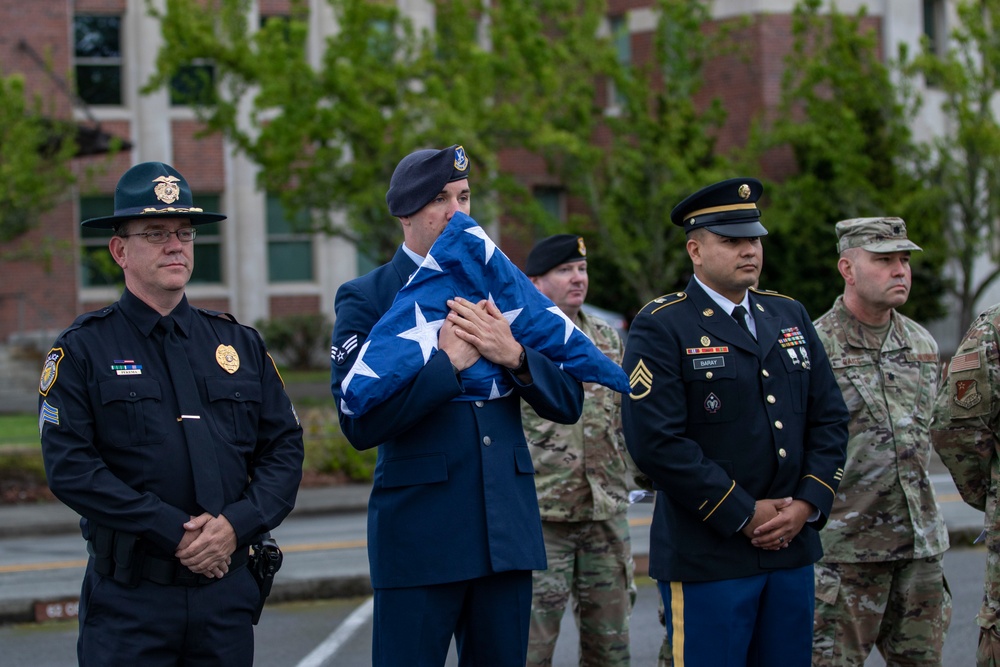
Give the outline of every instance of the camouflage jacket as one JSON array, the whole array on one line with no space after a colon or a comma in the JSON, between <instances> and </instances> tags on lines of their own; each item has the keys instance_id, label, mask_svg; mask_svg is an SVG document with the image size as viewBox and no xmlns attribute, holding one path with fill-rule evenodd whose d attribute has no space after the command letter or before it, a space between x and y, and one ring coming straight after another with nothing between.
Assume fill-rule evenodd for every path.
<instances>
[{"instance_id":1,"label":"camouflage jacket","mask_svg":"<svg viewBox=\"0 0 1000 667\"><path fill-rule=\"evenodd\" d=\"M525 401L521 402L522 422L536 472L535 481L541 518L548 521L578 521L605 520L626 511L629 486L631 477L621 432L620 407L620 394L595 383L584 383L584 400L582 418L574 424L564 425L541 419ZM606 355L617 363L621 362L623 345L617 332L607 323L581 311L578 316L578 326Z\"/></svg>"},{"instance_id":2,"label":"camouflage jacket","mask_svg":"<svg viewBox=\"0 0 1000 667\"><path fill-rule=\"evenodd\" d=\"M927 557L945 552L949 545L947 531L929 476L931 448L929 425L938 383L938 351L936 342L922 326L893 310L885 342L877 340L848 310L840 296L831 309L814 323L828 356L851 416L845 470L827 524L820 534L826 562L874 562Z\"/></svg>"}]
</instances>

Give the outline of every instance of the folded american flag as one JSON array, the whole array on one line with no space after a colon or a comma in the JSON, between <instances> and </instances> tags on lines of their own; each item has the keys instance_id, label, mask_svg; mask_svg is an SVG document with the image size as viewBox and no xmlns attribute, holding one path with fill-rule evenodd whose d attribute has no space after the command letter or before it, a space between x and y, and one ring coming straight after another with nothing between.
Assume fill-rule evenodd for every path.
<instances>
[{"instance_id":1,"label":"folded american flag","mask_svg":"<svg viewBox=\"0 0 1000 667\"><path fill-rule=\"evenodd\" d=\"M438 333L449 311L446 300L459 296L475 303L484 299L492 300L509 322L515 339L523 345L542 353L579 381L599 383L620 392L629 392L628 378L623 370L600 351L503 253L472 218L462 213L456 213L431 248L423 263L397 295L392 306L377 323L362 346L355 362L341 384L342 395L341 412L348 416L358 416L387 399L411 381L437 350ZM453 400L471 401L496 399L509 394L514 389L509 374L499 366L482 358L461 374L466 393Z\"/></svg>"}]
</instances>

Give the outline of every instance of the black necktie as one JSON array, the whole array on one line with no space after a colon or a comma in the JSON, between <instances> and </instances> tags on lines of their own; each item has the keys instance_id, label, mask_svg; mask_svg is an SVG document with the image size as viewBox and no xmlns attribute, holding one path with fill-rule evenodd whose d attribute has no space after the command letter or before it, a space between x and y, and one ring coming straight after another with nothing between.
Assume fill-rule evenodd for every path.
<instances>
[{"instance_id":1,"label":"black necktie","mask_svg":"<svg viewBox=\"0 0 1000 667\"><path fill-rule=\"evenodd\" d=\"M752 333L746 321L747 311L742 305L737 305L732 312L732 316L740 327L742 329L754 340L756 341L755 337Z\"/></svg>"},{"instance_id":2,"label":"black necktie","mask_svg":"<svg viewBox=\"0 0 1000 667\"><path fill-rule=\"evenodd\" d=\"M224 505L223 492L214 442L209 430L194 375L188 360L189 350L185 349L176 332L173 317L165 316L158 322L163 331L163 351L180 412L177 420L182 423L192 468L197 503L206 511L217 517Z\"/></svg>"}]
</instances>

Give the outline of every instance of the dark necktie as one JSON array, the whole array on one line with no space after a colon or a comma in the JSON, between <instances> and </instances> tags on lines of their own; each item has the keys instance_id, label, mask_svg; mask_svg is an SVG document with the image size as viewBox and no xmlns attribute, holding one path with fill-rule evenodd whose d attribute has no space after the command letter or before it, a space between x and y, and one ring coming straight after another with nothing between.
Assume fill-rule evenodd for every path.
<instances>
[{"instance_id":1,"label":"dark necktie","mask_svg":"<svg viewBox=\"0 0 1000 667\"><path fill-rule=\"evenodd\" d=\"M162 317L158 325L163 331L163 351L180 412L177 420L182 423L193 473L196 501L206 511L217 517L224 506L223 492L214 442L209 430L194 375L188 359L190 351L185 349L176 332L175 323L171 316Z\"/></svg>"},{"instance_id":2,"label":"dark necktie","mask_svg":"<svg viewBox=\"0 0 1000 667\"><path fill-rule=\"evenodd\" d=\"M732 312L732 316L743 331L744 330L753 340L757 341L755 337L752 333L746 321L747 311L742 305L737 305Z\"/></svg>"}]
</instances>

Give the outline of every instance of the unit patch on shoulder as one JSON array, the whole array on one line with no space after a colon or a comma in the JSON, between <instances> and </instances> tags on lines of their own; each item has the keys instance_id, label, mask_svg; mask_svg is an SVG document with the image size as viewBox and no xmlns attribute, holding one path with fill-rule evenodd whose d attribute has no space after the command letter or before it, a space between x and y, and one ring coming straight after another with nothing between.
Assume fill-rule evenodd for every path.
<instances>
[{"instance_id":1,"label":"unit patch on shoulder","mask_svg":"<svg viewBox=\"0 0 1000 667\"><path fill-rule=\"evenodd\" d=\"M959 380L955 382L955 391L954 402L958 405L966 409L970 409L978 404L982 401L982 395L978 392L977 380Z\"/></svg>"},{"instance_id":2,"label":"unit patch on shoulder","mask_svg":"<svg viewBox=\"0 0 1000 667\"><path fill-rule=\"evenodd\" d=\"M648 395L651 390L652 380L652 375L644 363L643 359L640 359L631 373L629 378L631 390L630 397L634 400L638 400ZM642 388L645 390L640 392L636 388Z\"/></svg>"},{"instance_id":3,"label":"unit patch on shoulder","mask_svg":"<svg viewBox=\"0 0 1000 667\"><path fill-rule=\"evenodd\" d=\"M342 365L350 354L358 346L357 335L355 334L346 339L342 344L331 346L331 359L337 366Z\"/></svg>"},{"instance_id":4,"label":"unit patch on shoulder","mask_svg":"<svg viewBox=\"0 0 1000 667\"><path fill-rule=\"evenodd\" d=\"M62 348L52 348L46 356L40 379L39 388L39 392L42 396L46 396L56 381L58 374L58 368L60 363L65 356Z\"/></svg>"}]
</instances>

